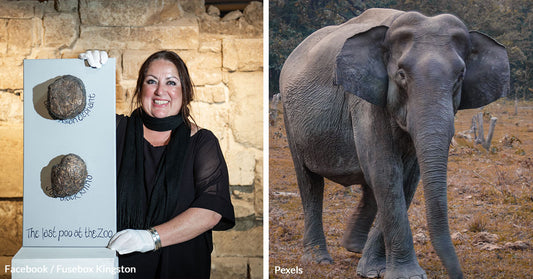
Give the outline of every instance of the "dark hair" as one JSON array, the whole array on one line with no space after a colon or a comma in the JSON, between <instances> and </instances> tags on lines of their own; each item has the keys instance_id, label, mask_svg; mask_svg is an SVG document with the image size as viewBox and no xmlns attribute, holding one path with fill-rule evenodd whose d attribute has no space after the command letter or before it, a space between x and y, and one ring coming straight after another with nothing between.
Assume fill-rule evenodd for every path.
<instances>
[{"instance_id":1,"label":"dark hair","mask_svg":"<svg viewBox=\"0 0 533 279\"><path fill-rule=\"evenodd\" d=\"M182 105L180 111L184 121L188 127L191 127L191 121L192 117L190 114L190 109L189 105L194 96L194 86L190 77L187 67L184 62L179 56L179 55L172 51L162 50L164 51L159 51L149 56L142 65L139 71L136 87L132 100L132 105L137 108L142 106L142 97L141 91L149 66L153 61L161 59L171 62L176 66L181 84L182 94Z\"/></svg>"}]
</instances>

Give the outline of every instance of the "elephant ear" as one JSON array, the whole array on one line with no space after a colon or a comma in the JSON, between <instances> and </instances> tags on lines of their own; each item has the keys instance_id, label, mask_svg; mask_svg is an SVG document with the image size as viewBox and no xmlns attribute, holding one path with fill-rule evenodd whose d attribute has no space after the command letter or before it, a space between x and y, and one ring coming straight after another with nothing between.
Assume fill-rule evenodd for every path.
<instances>
[{"instance_id":1,"label":"elephant ear","mask_svg":"<svg viewBox=\"0 0 533 279\"><path fill-rule=\"evenodd\" d=\"M477 108L488 104L507 94L510 87L510 72L509 63L505 47L488 36L476 31L471 31L470 36L472 44L471 52L466 62L466 73L462 87L460 109L464 109Z\"/></svg>"},{"instance_id":2,"label":"elephant ear","mask_svg":"<svg viewBox=\"0 0 533 279\"><path fill-rule=\"evenodd\" d=\"M382 46L388 27L384 26L378 26L372 28L365 32L354 35L346 40L340 52L336 58L336 85L342 85L345 90L375 105L383 107L386 106L388 82L388 77L386 67L383 58L383 48Z\"/></svg>"}]
</instances>

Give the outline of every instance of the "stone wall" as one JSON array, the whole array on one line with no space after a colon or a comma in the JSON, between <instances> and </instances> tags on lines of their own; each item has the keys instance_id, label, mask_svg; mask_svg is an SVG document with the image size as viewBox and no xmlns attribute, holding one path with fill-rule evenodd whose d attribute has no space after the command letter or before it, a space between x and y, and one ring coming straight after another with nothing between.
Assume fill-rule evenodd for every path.
<instances>
[{"instance_id":1,"label":"stone wall","mask_svg":"<svg viewBox=\"0 0 533 279\"><path fill-rule=\"evenodd\" d=\"M229 231L214 233L213 278L262 278L262 238L263 234L262 167L262 97L263 79L262 3L252 1L244 11L234 11L221 18L220 13L215 7L206 7L201 0L172 0L136 1L78 0L20 1L0 0L0 153L0 266L7 264L22 245L22 173L23 99L23 59L75 58L87 49L104 49L117 60L116 101L117 113L129 113L131 98L140 65L151 53L161 49L175 50L187 63L196 87L196 99L192 105L192 113L199 126L212 130L219 139L229 167L231 190L237 221L236 227ZM0 271L0 278L9 276Z\"/></svg>"}]
</instances>

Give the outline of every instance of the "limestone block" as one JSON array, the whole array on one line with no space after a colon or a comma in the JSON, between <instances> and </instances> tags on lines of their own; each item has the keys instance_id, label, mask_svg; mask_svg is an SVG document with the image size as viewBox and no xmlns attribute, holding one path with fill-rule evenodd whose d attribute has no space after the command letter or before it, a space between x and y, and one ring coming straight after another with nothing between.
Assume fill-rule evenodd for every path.
<instances>
[{"instance_id":1,"label":"limestone block","mask_svg":"<svg viewBox=\"0 0 533 279\"><path fill-rule=\"evenodd\" d=\"M2 255L14 255L22 246L22 201L0 201L0 247L2 247Z\"/></svg>"},{"instance_id":2,"label":"limestone block","mask_svg":"<svg viewBox=\"0 0 533 279\"><path fill-rule=\"evenodd\" d=\"M225 136L227 128L228 118L228 110L226 105L216 104L210 104L201 102L193 101L191 104L191 113L197 125L201 127L209 130L213 132L217 138L221 141L225 140ZM222 151L225 152L223 144L221 142Z\"/></svg>"},{"instance_id":3,"label":"limestone block","mask_svg":"<svg viewBox=\"0 0 533 279\"><path fill-rule=\"evenodd\" d=\"M184 20L175 22L176 25L166 25L154 27L154 32L159 32L160 36L160 48L165 49L178 49L182 50L187 49L198 49L199 45L199 27L197 21L189 21L185 22Z\"/></svg>"},{"instance_id":4,"label":"limestone block","mask_svg":"<svg viewBox=\"0 0 533 279\"><path fill-rule=\"evenodd\" d=\"M226 35L237 35L242 38L258 38L262 37L263 31L263 25L262 4L258 2L254 1L246 7L243 13L236 11L229 13L222 19L216 15L216 11L211 10L211 13L204 13L199 15L200 23L200 27L203 33Z\"/></svg>"},{"instance_id":5,"label":"limestone block","mask_svg":"<svg viewBox=\"0 0 533 279\"><path fill-rule=\"evenodd\" d=\"M60 51L59 49L60 58L65 59L71 59L78 58L79 54L85 52L85 50L71 49L61 49Z\"/></svg>"},{"instance_id":6,"label":"limestone block","mask_svg":"<svg viewBox=\"0 0 533 279\"><path fill-rule=\"evenodd\" d=\"M33 48L31 54L26 58L29 59L54 59L61 58L61 56L57 48L53 48L47 47L49 48Z\"/></svg>"},{"instance_id":7,"label":"limestone block","mask_svg":"<svg viewBox=\"0 0 533 279\"><path fill-rule=\"evenodd\" d=\"M221 103L226 102L227 97L229 93L228 88L222 83L215 85L211 85L199 86L195 87L195 100L197 101L211 103Z\"/></svg>"},{"instance_id":8,"label":"limestone block","mask_svg":"<svg viewBox=\"0 0 533 279\"><path fill-rule=\"evenodd\" d=\"M0 18L7 18L28 19L36 16L36 10L39 10L39 6L42 6L43 4L38 3L35 1L2 1L0 11Z\"/></svg>"},{"instance_id":9,"label":"limestone block","mask_svg":"<svg viewBox=\"0 0 533 279\"><path fill-rule=\"evenodd\" d=\"M125 79L122 78L123 73L123 69L122 64L123 63L122 58L122 50L112 49L108 49L110 50L106 50L108 54L108 57L115 58L115 74L117 82L121 82Z\"/></svg>"},{"instance_id":10,"label":"limestone block","mask_svg":"<svg viewBox=\"0 0 533 279\"><path fill-rule=\"evenodd\" d=\"M216 248L216 253L217 257L230 257L234 256L249 257L262 257L263 253L263 226L258 226L246 231L238 231L234 230L224 231L213 231L213 241Z\"/></svg>"},{"instance_id":11,"label":"limestone block","mask_svg":"<svg viewBox=\"0 0 533 279\"><path fill-rule=\"evenodd\" d=\"M225 15L222 19L223 22L230 21L238 20L239 18L243 16L243 13L239 10L234 10L236 11L232 11Z\"/></svg>"},{"instance_id":12,"label":"limestone block","mask_svg":"<svg viewBox=\"0 0 533 279\"><path fill-rule=\"evenodd\" d=\"M117 68L119 65L121 69L122 67L122 59L120 59L122 55L122 50L113 49L109 49L107 52L109 57L116 58ZM121 74L123 73L121 72L120 72Z\"/></svg>"},{"instance_id":13,"label":"limestone block","mask_svg":"<svg viewBox=\"0 0 533 279\"><path fill-rule=\"evenodd\" d=\"M117 114L130 115L132 110L131 103L127 101L125 102L117 102L116 105L116 112Z\"/></svg>"},{"instance_id":14,"label":"limestone block","mask_svg":"<svg viewBox=\"0 0 533 279\"><path fill-rule=\"evenodd\" d=\"M249 193L241 191L235 190L231 192L232 199L232 203L234 207L235 217L238 218L242 218L251 216L255 215L254 202L254 193Z\"/></svg>"},{"instance_id":15,"label":"limestone block","mask_svg":"<svg viewBox=\"0 0 533 279\"><path fill-rule=\"evenodd\" d=\"M121 84L117 83L116 86L115 93L116 91L116 104L121 103L125 102L125 100L127 95L126 90Z\"/></svg>"},{"instance_id":16,"label":"limestone block","mask_svg":"<svg viewBox=\"0 0 533 279\"><path fill-rule=\"evenodd\" d=\"M44 38L43 22L42 17L38 18L33 18L31 19L32 23L32 47L39 47L43 46L43 36Z\"/></svg>"},{"instance_id":17,"label":"limestone block","mask_svg":"<svg viewBox=\"0 0 533 279\"><path fill-rule=\"evenodd\" d=\"M263 214L263 162L262 157L258 160L256 160L255 180L254 181L254 208L256 215L256 217L261 218L262 218Z\"/></svg>"},{"instance_id":18,"label":"limestone block","mask_svg":"<svg viewBox=\"0 0 533 279\"><path fill-rule=\"evenodd\" d=\"M18 124L12 124L4 126L5 125L0 126L0 152L3 154L0 157L0 183L2 190L0 193L0 197L22 197L23 193L23 127L21 122ZM3 92L0 96L0 104L2 108L6 107L2 102L2 96L8 94ZM21 109L19 113L23 113Z\"/></svg>"},{"instance_id":19,"label":"limestone block","mask_svg":"<svg viewBox=\"0 0 533 279\"><path fill-rule=\"evenodd\" d=\"M156 51L136 50L125 50L122 57L122 79L129 80L137 80L139 71L143 63L151 54Z\"/></svg>"},{"instance_id":20,"label":"limestone block","mask_svg":"<svg viewBox=\"0 0 533 279\"><path fill-rule=\"evenodd\" d=\"M81 0L79 5L81 20L83 25L102 26L143 26L148 22L150 18L157 14L162 10L164 3L170 1L147 1L129 0L119 1L97 0Z\"/></svg>"},{"instance_id":21,"label":"limestone block","mask_svg":"<svg viewBox=\"0 0 533 279\"><path fill-rule=\"evenodd\" d=\"M263 22L263 4L260 2L256 1L252 1L243 11L244 17L249 24L255 25L262 26Z\"/></svg>"},{"instance_id":22,"label":"limestone block","mask_svg":"<svg viewBox=\"0 0 533 279\"><path fill-rule=\"evenodd\" d=\"M7 42L7 47L8 55L13 56L25 56L31 53L32 47L38 44L40 39L40 35L42 31L41 23L41 19L10 19L7 24L7 31L8 35Z\"/></svg>"},{"instance_id":23,"label":"limestone block","mask_svg":"<svg viewBox=\"0 0 533 279\"><path fill-rule=\"evenodd\" d=\"M147 25L150 25L164 22L176 20L184 16L185 14L179 2L171 1L168 3L166 3L159 13L154 14L147 22Z\"/></svg>"},{"instance_id":24,"label":"limestone block","mask_svg":"<svg viewBox=\"0 0 533 279\"><path fill-rule=\"evenodd\" d=\"M220 11L216 6L210 5L209 5L207 9L207 13L209 16L218 17L220 16Z\"/></svg>"},{"instance_id":25,"label":"limestone block","mask_svg":"<svg viewBox=\"0 0 533 279\"><path fill-rule=\"evenodd\" d=\"M225 258L227 257L221 258L216 257L212 259L211 270L211 278L216 279L239 278L247 278L248 267L247 263L247 259L240 257L233 257Z\"/></svg>"},{"instance_id":26,"label":"limestone block","mask_svg":"<svg viewBox=\"0 0 533 279\"><path fill-rule=\"evenodd\" d=\"M69 47L73 43L77 36L77 30L79 30L77 22L77 14L71 13L58 13L56 14L46 14L43 19L44 31L44 45L50 47L54 47L58 48L65 47Z\"/></svg>"},{"instance_id":27,"label":"limestone block","mask_svg":"<svg viewBox=\"0 0 533 279\"><path fill-rule=\"evenodd\" d=\"M125 49L129 48L128 42L131 31L129 27L109 27L89 26L81 25L80 38L76 42L74 48L75 51L82 52L89 49L100 49L104 50L113 49ZM117 0L112 2L118 2Z\"/></svg>"},{"instance_id":28,"label":"limestone block","mask_svg":"<svg viewBox=\"0 0 533 279\"><path fill-rule=\"evenodd\" d=\"M205 13L205 1L191 0L179 0L179 2L182 8L185 12L193 14L198 15Z\"/></svg>"},{"instance_id":29,"label":"limestone block","mask_svg":"<svg viewBox=\"0 0 533 279\"><path fill-rule=\"evenodd\" d=\"M20 57L16 56L10 56L3 59L3 64L0 68L0 76L3 78L0 78L0 89L19 89L23 88L23 67L22 65L23 61Z\"/></svg>"},{"instance_id":30,"label":"limestone block","mask_svg":"<svg viewBox=\"0 0 533 279\"><path fill-rule=\"evenodd\" d=\"M261 38L253 39L236 39L230 38L223 40L223 49L224 55L223 66L230 71L261 71L263 67L263 42Z\"/></svg>"},{"instance_id":31,"label":"limestone block","mask_svg":"<svg viewBox=\"0 0 533 279\"><path fill-rule=\"evenodd\" d=\"M144 26L181 18L187 17L189 13L196 14L200 14L204 12L203 1L193 0L186 1L182 0L150 1L127 0L123 1L91 0L85 0L80 2L80 12L82 23L86 25L103 26Z\"/></svg>"},{"instance_id":32,"label":"limestone block","mask_svg":"<svg viewBox=\"0 0 533 279\"><path fill-rule=\"evenodd\" d=\"M136 88L136 80L122 80L117 84L116 89L116 98L117 102L127 102L131 100Z\"/></svg>"},{"instance_id":33,"label":"limestone block","mask_svg":"<svg viewBox=\"0 0 533 279\"><path fill-rule=\"evenodd\" d=\"M0 80L0 88L5 88L9 89L13 88L17 89L23 87L23 67L21 66L9 66L7 67L2 67L2 69L0 69L0 76L2 77Z\"/></svg>"},{"instance_id":34,"label":"limestone block","mask_svg":"<svg viewBox=\"0 0 533 279\"><path fill-rule=\"evenodd\" d=\"M262 37L263 33L263 3L256 1L252 1L244 10L244 16L238 20L241 27L243 33L247 35L247 37Z\"/></svg>"},{"instance_id":35,"label":"limestone block","mask_svg":"<svg viewBox=\"0 0 533 279\"><path fill-rule=\"evenodd\" d=\"M228 85L230 92L230 101L232 104L231 128L236 140L241 143L248 144L258 149L262 149L262 133L263 125L262 121L263 115L262 101L263 95L263 76L262 72L237 72L228 74Z\"/></svg>"},{"instance_id":36,"label":"limestone block","mask_svg":"<svg viewBox=\"0 0 533 279\"><path fill-rule=\"evenodd\" d=\"M238 21L234 20L235 21L223 21L218 17L205 14L200 16L200 27L201 33L213 34L226 35L241 35L242 31Z\"/></svg>"},{"instance_id":37,"label":"limestone block","mask_svg":"<svg viewBox=\"0 0 533 279\"><path fill-rule=\"evenodd\" d=\"M219 53L222 51L222 41L220 38L207 35L201 33L200 38L200 43L198 51L202 53L204 52L208 52Z\"/></svg>"},{"instance_id":38,"label":"limestone block","mask_svg":"<svg viewBox=\"0 0 533 279\"><path fill-rule=\"evenodd\" d=\"M148 48L161 49L197 49L199 45L199 28L196 22L189 20L181 20L161 25L134 27L131 28L131 33L128 37L128 49L144 49Z\"/></svg>"},{"instance_id":39,"label":"limestone block","mask_svg":"<svg viewBox=\"0 0 533 279\"><path fill-rule=\"evenodd\" d=\"M256 160L254 150L250 148L246 148L237 143L231 142L229 142L230 145L228 149L225 154L226 160L228 167L230 185L253 185L255 176L255 171Z\"/></svg>"},{"instance_id":40,"label":"limestone block","mask_svg":"<svg viewBox=\"0 0 533 279\"><path fill-rule=\"evenodd\" d=\"M78 0L55 0L54 3L54 7L56 11L61 12L68 12L66 13L73 12L77 12L78 10Z\"/></svg>"},{"instance_id":41,"label":"limestone block","mask_svg":"<svg viewBox=\"0 0 533 279\"><path fill-rule=\"evenodd\" d=\"M7 24L8 20L4 19L0 19L0 59L6 53L7 49L7 43L8 37L7 28Z\"/></svg>"},{"instance_id":42,"label":"limestone block","mask_svg":"<svg viewBox=\"0 0 533 279\"><path fill-rule=\"evenodd\" d=\"M249 258L249 264L248 262L250 273L250 278L253 279L262 279L263 277L263 261L262 257L260 258Z\"/></svg>"},{"instance_id":43,"label":"limestone block","mask_svg":"<svg viewBox=\"0 0 533 279\"><path fill-rule=\"evenodd\" d=\"M0 121L11 121L9 122L16 121L14 122L22 121L23 117L23 104L19 96L9 93L0 93Z\"/></svg>"},{"instance_id":44,"label":"limestone block","mask_svg":"<svg viewBox=\"0 0 533 279\"><path fill-rule=\"evenodd\" d=\"M220 69L210 69L212 70L198 71L190 71L190 75L192 80L195 85L202 85L217 84L221 82L222 78L222 74Z\"/></svg>"},{"instance_id":45,"label":"limestone block","mask_svg":"<svg viewBox=\"0 0 533 279\"><path fill-rule=\"evenodd\" d=\"M186 64L194 84L198 86L203 85L214 85L219 84L222 80L222 54L209 52L199 53L196 51L179 51L178 53L182 58Z\"/></svg>"},{"instance_id":46,"label":"limestone block","mask_svg":"<svg viewBox=\"0 0 533 279\"><path fill-rule=\"evenodd\" d=\"M43 15L49 13L54 13L58 12L55 6L55 1L42 1L44 5L39 5L35 7L35 15L34 17L41 19L45 16ZM72 11L76 13L77 13L77 10Z\"/></svg>"}]
</instances>

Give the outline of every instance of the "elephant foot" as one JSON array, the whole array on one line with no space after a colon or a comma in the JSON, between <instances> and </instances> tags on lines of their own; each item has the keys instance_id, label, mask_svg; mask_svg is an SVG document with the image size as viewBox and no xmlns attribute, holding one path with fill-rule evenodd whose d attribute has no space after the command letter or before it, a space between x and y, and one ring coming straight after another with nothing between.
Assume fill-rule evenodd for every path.
<instances>
[{"instance_id":1,"label":"elephant foot","mask_svg":"<svg viewBox=\"0 0 533 279\"><path fill-rule=\"evenodd\" d=\"M306 264L310 263L327 264L332 264L333 260L329 253L326 249L306 249L305 254L301 257L301 262Z\"/></svg>"},{"instance_id":2,"label":"elephant foot","mask_svg":"<svg viewBox=\"0 0 533 279\"><path fill-rule=\"evenodd\" d=\"M355 236L351 236L347 234L345 234L342 240L342 247L351 252L358 253L362 253L363 250L367 240L367 234Z\"/></svg>"},{"instance_id":3,"label":"elephant foot","mask_svg":"<svg viewBox=\"0 0 533 279\"><path fill-rule=\"evenodd\" d=\"M380 256L376 255L366 256L364 253L363 256L359 261L356 272L360 276L366 278L374 278L383 277L385 273L386 269L386 260L385 256Z\"/></svg>"},{"instance_id":4,"label":"elephant foot","mask_svg":"<svg viewBox=\"0 0 533 279\"><path fill-rule=\"evenodd\" d=\"M397 279L401 278L418 279L427 279L427 276L424 270L419 266L417 262L414 262L409 264L402 264L401 266L393 267L388 267L385 273L384 279Z\"/></svg>"}]
</instances>

